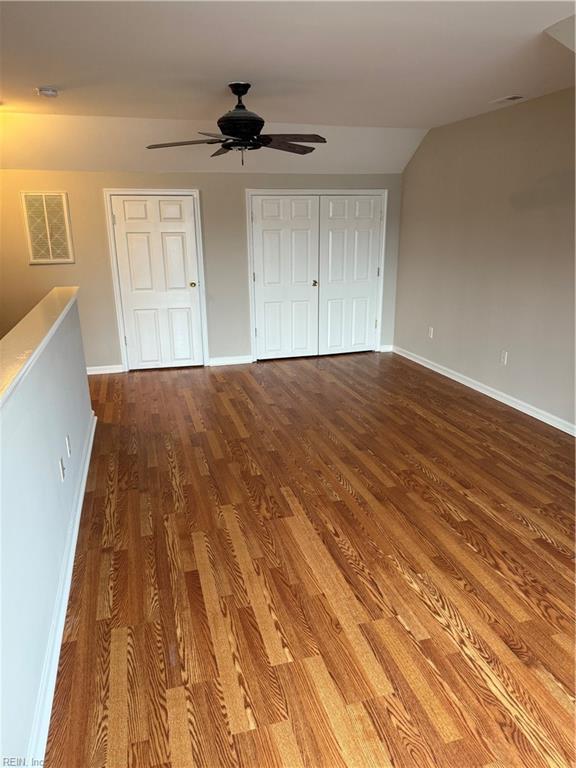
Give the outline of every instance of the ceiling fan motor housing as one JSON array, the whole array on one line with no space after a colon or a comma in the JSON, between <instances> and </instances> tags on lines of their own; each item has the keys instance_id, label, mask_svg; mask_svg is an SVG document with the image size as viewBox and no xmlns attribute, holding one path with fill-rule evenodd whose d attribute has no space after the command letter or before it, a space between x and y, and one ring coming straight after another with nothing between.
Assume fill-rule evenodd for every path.
<instances>
[{"instance_id":1,"label":"ceiling fan motor housing","mask_svg":"<svg viewBox=\"0 0 576 768\"><path fill-rule=\"evenodd\" d=\"M250 87L250 83L239 82L229 83L232 93L238 97L238 102L234 108L218 119L217 123L222 135L235 137L242 140L247 141L258 136L262 130L265 123L264 119L255 113L248 110L242 102L242 96L246 94Z\"/></svg>"}]
</instances>

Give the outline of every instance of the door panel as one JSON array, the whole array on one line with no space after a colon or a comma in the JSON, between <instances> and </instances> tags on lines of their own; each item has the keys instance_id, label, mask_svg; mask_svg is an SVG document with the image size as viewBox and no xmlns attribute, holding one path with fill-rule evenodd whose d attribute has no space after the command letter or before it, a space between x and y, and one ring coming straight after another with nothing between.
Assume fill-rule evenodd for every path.
<instances>
[{"instance_id":1,"label":"door panel","mask_svg":"<svg viewBox=\"0 0 576 768\"><path fill-rule=\"evenodd\" d=\"M328 249L328 278L331 283L343 283L345 278L345 258L347 233L345 230L341 231L328 231L329 242Z\"/></svg>"},{"instance_id":2,"label":"door panel","mask_svg":"<svg viewBox=\"0 0 576 768\"><path fill-rule=\"evenodd\" d=\"M203 364L202 336L194 203L190 196L112 196L112 208L115 219L114 232L129 365L129 369L197 365Z\"/></svg>"},{"instance_id":3,"label":"door panel","mask_svg":"<svg viewBox=\"0 0 576 768\"><path fill-rule=\"evenodd\" d=\"M368 332L368 321L369 303L366 298L352 298L352 315L351 342L353 346L364 346L369 343Z\"/></svg>"},{"instance_id":4,"label":"door panel","mask_svg":"<svg viewBox=\"0 0 576 768\"><path fill-rule=\"evenodd\" d=\"M277 287L281 286L282 273L281 264L282 243L281 245L282 234L281 230L263 230L262 235L262 251L263 267L262 278L264 286L269 287L275 286Z\"/></svg>"},{"instance_id":5,"label":"door panel","mask_svg":"<svg viewBox=\"0 0 576 768\"><path fill-rule=\"evenodd\" d=\"M335 349L341 347L344 342L344 329L343 325L344 319L344 303L342 299L332 299L327 302L328 306L328 327L327 331L329 347Z\"/></svg>"},{"instance_id":6,"label":"door panel","mask_svg":"<svg viewBox=\"0 0 576 768\"><path fill-rule=\"evenodd\" d=\"M191 308L181 307L183 308L173 308L168 310L168 318L172 357L177 361L192 359L195 357L193 341L191 314Z\"/></svg>"},{"instance_id":7,"label":"door panel","mask_svg":"<svg viewBox=\"0 0 576 768\"><path fill-rule=\"evenodd\" d=\"M377 347L378 276L381 242L381 218L382 204L380 196L351 196L322 196L320 203L320 241L319 264L320 284L319 307L319 355L372 350Z\"/></svg>"},{"instance_id":8,"label":"door panel","mask_svg":"<svg viewBox=\"0 0 576 768\"><path fill-rule=\"evenodd\" d=\"M306 354L309 347L309 341L311 334L315 329L312 325L316 325L316 317L313 324L310 317L310 301L292 301L291 309L292 327L292 349L295 354Z\"/></svg>"},{"instance_id":9,"label":"door panel","mask_svg":"<svg viewBox=\"0 0 576 768\"><path fill-rule=\"evenodd\" d=\"M136 309L133 314L136 337L136 346L139 360L143 363L158 365L161 363L161 351L160 332L158 316L158 311L151 309Z\"/></svg>"},{"instance_id":10,"label":"door panel","mask_svg":"<svg viewBox=\"0 0 576 768\"><path fill-rule=\"evenodd\" d=\"M312 284L318 280L319 197L315 196L253 197L253 245L255 272L257 351L258 359L313 355L318 353L318 287Z\"/></svg>"},{"instance_id":11,"label":"door panel","mask_svg":"<svg viewBox=\"0 0 576 768\"><path fill-rule=\"evenodd\" d=\"M123 218L125 222L138 221L146 221L148 218L148 201L144 198L138 198L136 199L125 199L122 201L123 213Z\"/></svg>"},{"instance_id":12,"label":"door panel","mask_svg":"<svg viewBox=\"0 0 576 768\"><path fill-rule=\"evenodd\" d=\"M297 286L308 286L308 282L312 273L316 274L317 268L316 264L311 268L311 255L310 230L293 230L291 233L291 268L292 285ZM313 247L316 251L316 242Z\"/></svg>"},{"instance_id":13,"label":"door panel","mask_svg":"<svg viewBox=\"0 0 576 768\"><path fill-rule=\"evenodd\" d=\"M166 288L168 291L173 290L185 289L188 287L186 281L186 246L184 233L170 233L162 232L162 249L165 277Z\"/></svg>"},{"instance_id":14,"label":"door panel","mask_svg":"<svg viewBox=\"0 0 576 768\"><path fill-rule=\"evenodd\" d=\"M132 233L128 233L126 237L126 247L129 264L130 276L130 285L132 291L150 290L153 288L151 256L150 251L149 238L147 234Z\"/></svg>"},{"instance_id":15,"label":"door panel","mask_svg":"<svg viewBox=\"0 0 576 768\"><path fill-rule=\"evenodd\" d=\"M264 321L263 325L264 337L262 340L264 353L270 356L277 356L282 350L282 302L276 302L264 301Z\"/></svg>"}]
</instances>

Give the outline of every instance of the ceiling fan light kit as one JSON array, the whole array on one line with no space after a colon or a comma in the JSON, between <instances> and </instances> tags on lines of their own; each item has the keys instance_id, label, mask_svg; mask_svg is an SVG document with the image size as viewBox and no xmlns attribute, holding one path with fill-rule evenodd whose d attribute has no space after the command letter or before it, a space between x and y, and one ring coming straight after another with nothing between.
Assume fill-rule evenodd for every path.
<instances>
[{"instance_id":1,"label":"ceiling fan light kit","mask_svg":"<svg viewBox=\"0 0 576 768\"><path fill-rule=\"evenodd\" d=\"M199 132L205 139L165 143L149 145L147 149L153 149L203 144L218 144L222 145L211 156L213 157L226 154L230 151L240 151L242 156L242 165L244 165L244 152L265 148L303 155L312 152L316 148L302 145L309 143L326 143L326 139L316 134L261 134L265 122L262 117L247 109L242 100L252 85L246 82L234 82L229 84L229 88L237 98L237 102L234 108L219 118L217 122L220 133Z\"/></svg>"}]
</instances>

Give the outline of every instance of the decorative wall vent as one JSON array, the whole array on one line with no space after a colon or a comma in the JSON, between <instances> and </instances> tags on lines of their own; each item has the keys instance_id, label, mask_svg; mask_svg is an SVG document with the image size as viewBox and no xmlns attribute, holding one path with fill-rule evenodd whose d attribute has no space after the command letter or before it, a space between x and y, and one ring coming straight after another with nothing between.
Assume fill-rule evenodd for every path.
<instances>
[{"instance_id":1,"label":"decorative wall vent","mask_svg":"<svg viewBox=\"0 0 576 768\"><path fill-rule=\"evenodd\" d=\"M26 221L29 250L29 264L49 264L70 263L74 262L70 230L67 195L63 192L23 192L22 197Z\"/></svg>"}]
</instances>

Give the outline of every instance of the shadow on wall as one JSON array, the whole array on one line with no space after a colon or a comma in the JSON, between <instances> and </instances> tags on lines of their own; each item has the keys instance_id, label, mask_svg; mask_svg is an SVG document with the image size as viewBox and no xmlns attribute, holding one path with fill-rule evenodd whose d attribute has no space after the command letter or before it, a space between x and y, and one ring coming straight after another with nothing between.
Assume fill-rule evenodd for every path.
<instances>
[{"instance_id":1,"label":"shadow on wall","mask_svg":"<svg viewBox=\"0 0 576 768\"><path fill-rule=\"evenodd\" d=\"M534 180L533 184L510 195L509 200L511 206L518 210L537 210L547 207L557 207L567 204L574 205L574 172L572 168L564 171L552 173Z\"/></svg>"}]
</instances>

